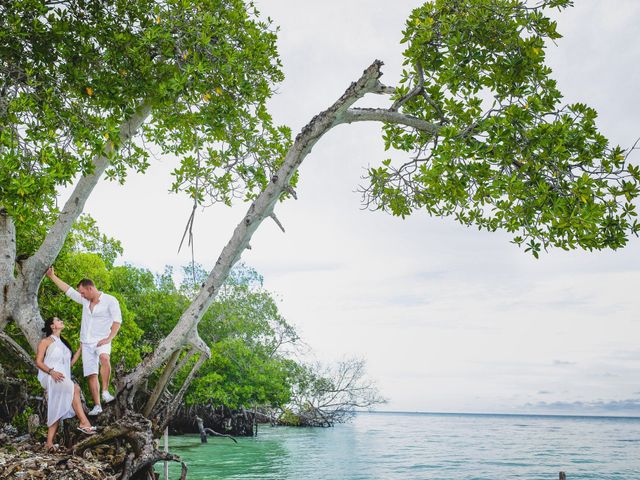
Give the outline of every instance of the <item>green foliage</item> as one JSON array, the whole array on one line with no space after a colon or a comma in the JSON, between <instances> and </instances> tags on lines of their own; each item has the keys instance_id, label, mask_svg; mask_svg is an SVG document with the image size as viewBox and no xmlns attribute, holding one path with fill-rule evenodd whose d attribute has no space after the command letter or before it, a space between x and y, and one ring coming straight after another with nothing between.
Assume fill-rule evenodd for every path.
<instances>
[{"instance_id":1,"label":"green foliage","mask_svg":"<svg viewBox=\"0 0 640 480\"><path fill-rule=\"evenodd\" d=\"M612 147L596 126L597 111L581 103L561 105L562 96L545 63L545 50L549 42L560 38L556 25L546 14L548 8L566 8L572 4L569 0L545 0L531 7L526 1L506 0L435 0L415 9L407 20L403 35L405 68L396 97L396 107L403 113L432 123L439 129L436 135L406 127L387 125L383 129L386 147L411 152L414 159L398 167L387 161L369 171L371 183L366 192L369 205L403 217L423 208L431 215L453 216L461 223L492 231L503 229L514 234L514 241L536 256L543 247L598 249L623 247L630 235L640 232L634 201L640 192L640 171L626 160L627 153L619 147Z\"/></svg>"},{"instance_id":2,"label":"green foliage","mask_svg":"<svg viewBox=\"0 0 640 480\"><path fill-rule=\"evenodd\" d=\"M282 349L297 342L298 337L295 331L280 314L273 296L262 288L263 278L253 269L241 263L233 269L216 299L199 324L200 337L211 347L212 356L202 367L186 398L187 403L211 403L235 408L254 405L271 406L281 406L288 402L291 392L291 361L282 356L287 352ZM199 265L185 267L185 276L180 290L186 294L192 294L197 286L202 282L205 272Z\"/></svg>"},{"instance_id":3,"label":"green foliage","mask_svg":"<svg viewBox=\"0 0 640 480\"><path fill-rule=\"evenodd\" d=\"M92 172L94 155L105 154L111 163L105 177L123 182L129 169L144 172L150 161L141 140L153 142L164 152L178 156L181 161L175 172L174 191L184 191L198 202L221 201L229 203L234 196L250 198L268 181L290 139L288 128L273 126L265 105L275 84L283 79L276 50L276 35L270 23L261 20L253 5L242 0L156 0L87 2L83 1L8 0L0 4L0 70L3 80L0 105L0 200L17 224L19 254L30 254L37 248L57 211L56 193L80 175ZM142 104L150 105L153 112L136 141L120 146L120 128Z\"/></svg>"},{"instance_id":4,"label":"green foliage","mask_svg":"<svg viewBox=\"0 0 640 480\"><path fill-rule=\"evenodd\" d=\"M294 329L282 317L272 296L262 288L262 278L255 270L240 264L231 273L216 299L199 324L199 334L211 348L212 357L203 364L185 397L187 403L224 405L230 408L255 405L268 406L282 406L290 400L292 362L283 357L283 347L295 343L298 339ZM199 264L184 267L183 281L178 289L174 283L171 268L156 276L148 270L130 265L118 266L110 270L111 288L133 312L135 323L144 331L134 346L141 356L149 353L173 328L206 277L207 273ZM176 377L174 388L179 388L196 360L192 358Z\"/></svg>"},{"instance_id":5,"label":"green foliage","mask_svg":"<svg viewBox=\"0 0 640 480\"><path fill-rule=\"evenodd\" d=\"M120 241L109 237L101 233L95 220L90 216L85 214L78 219L68 237L67 241L73 251L82 252L92 252L98 254L108 268L112 268L114 263L118 256L122 255L123 249Z\"/></svg>"},{"instance_id":6,"label":"green foliage","mask_svg":"<svg viewBox=\"0 0 640 480\"><path fill-rule=\"evenodd\" d=\"M285 426L301 426L301 417L288 408L284 408L282 412L278 418L278 424Z\"/></svg>"},{"instance_id":7,"label":"green foliage","mask_svg":"<svg viewBox=\"0 0 640 480\"><path fill-rule=\"evenodd\" d=\"M150 353L160 341L169 334L188 305L190 301L178 292L173 281L171 269L166 269L162 275L155 275L148 270L130 265L114 267L111 271L112 290L120 295L125 303L133 307L136 323L144 331L138 342L138 346L143 354Z\"/></svg>"},{"instance_id":8,"label":"green foliage","mask_svg":"<svg viewBox=\"0 0 640 480\"><path fill-rule=\"evenodd\" d=\"M117 338L113 343L112 357L125 360L126 367L132 367L141 361L141 352L137 347L143 332L135 321L137 316L135 303L128 303L124 297L113 285L114 270L119 267L113 267L113 263L122 251L120 242L101 233L95 221L85 214L75 224L55 264L56 273L74 288L81 279L86 278L93 280L99 290L112 294L119 300L123 319ZM46 280L41 283L39 294L39 305L44 318L56 316L66 321L63 335L75 350L79 345L79 336L82 311L81 307L62 294L52 282ZM76 375L81 376L81 368L78 363L74 368ZM129 305L134 305L133 311Z\"/></svg>"},{"instance_id":9,"label":"green foliage","mask_svg":"<svg viewBox=\"0 0 640 480\"><path fill-rule=\"evenodd\" d=\"M284 405L290 400L291 392L289 362L281 358L267 355L263 352L253 350L241 338L227 338L212 345L212 356L203 366L198 377L193 383L186 397L187 404L203 404L224 405L232 409L252 405L275 407Z\"/></svg>"},{"instance_id":10,"label":"green foliage","mask_svg":"<svg viewBox=\"0 0 640 480\"><path fill-rule=\"evenodd\" d=\"M11 422L14 427L18 430L19 434L24 434L28 432L28 420L30 416L34 413L33 409L28 406L21 412L16 414L13 418Z\"/></svg>"}]
</instances>

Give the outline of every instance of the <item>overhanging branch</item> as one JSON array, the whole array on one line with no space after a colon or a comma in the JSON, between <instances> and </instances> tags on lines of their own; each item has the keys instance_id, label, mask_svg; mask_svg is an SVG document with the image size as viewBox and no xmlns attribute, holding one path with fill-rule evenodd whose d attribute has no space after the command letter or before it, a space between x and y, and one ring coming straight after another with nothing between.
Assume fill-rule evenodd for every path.
<instances>
[{"instance_id":1,"label":"overhanging branch","mask_svg":"<svg viewBox=\"0 0 640 480\"><path fill-rule=\"evenodd\" d=\"M395 124L407 126L432 135L436 135L440 131L440 127L433 123L411 116L385 109L363 108L351 108L346 111L342 117L342 123L351 123L367 121L371 121Z\"/></svg>"},{"instance_id":2,"label":"overhanging branch","mask_svg":"<svg viewBox=\"0 0 640 480\"><path fill-rule=\"evenodd\" d=\"M279 198L290 186L291 179L302 162L319 139L335 126L343 123L343 118L350 107L367 93L380 92L386 89L380 82L382 62L374 61L331 107L315 116L300 132L285 157L282 165L274 175L268 185L256 198L241 221L235 229L229 242L223 249L207 280L192 303L183 314L171 333L163 339L154 352L145 359L125 380L127 387L134 389L159 368L179 346L192 342L192 334L204 314L210 306L233 266L239 259L242 253L248 246L253 235L264 219L270 216Z\"/></svg>"},{"instance_id":3,"label":"overhanging branch","mask_svg":"<svg viewBox=\"0 0 640 480\"><path fill-rule=\"evenodd\" d=\"M148 418L160 397L165 390L167 384L175 372L175 368L181 352L180 348L172 354L155 386L153 391L146 404L143 411L143 415Z\"/></svg>"}]
</instances>

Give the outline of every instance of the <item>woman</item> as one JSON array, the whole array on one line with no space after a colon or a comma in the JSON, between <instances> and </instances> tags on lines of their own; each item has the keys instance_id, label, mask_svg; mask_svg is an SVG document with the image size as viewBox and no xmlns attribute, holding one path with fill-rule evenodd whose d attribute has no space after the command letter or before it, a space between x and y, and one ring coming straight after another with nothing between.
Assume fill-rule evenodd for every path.
<instances>
[{"instance_id":1,"label":"woman","mask_svg":"<svg viewBox=\"0 0 640 480\"><path fill-rule=\"evenodd\" d=\"M53 441L60 421L77 415L80 421L79 430L84 433L90 435L96 433L87 418L81 404L79 386L71 381L71 374L70 369L80 356L80 348L71 359L71 348L68 342L60 336L65 323L57 317L45 320L43 331L47 336L37 345L36 364L39 369L38 378L47 394L47 401L48 415L47 422L48 428L46 448L50 450L54 448Z\"/></svg>"}]
</instances>

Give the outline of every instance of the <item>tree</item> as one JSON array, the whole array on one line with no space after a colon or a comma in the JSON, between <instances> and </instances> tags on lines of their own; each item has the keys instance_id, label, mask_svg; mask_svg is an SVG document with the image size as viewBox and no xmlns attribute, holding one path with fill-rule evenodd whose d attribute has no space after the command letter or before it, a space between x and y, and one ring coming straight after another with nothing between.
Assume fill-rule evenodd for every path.
<instances>
[{"instance_id":1,"label":"tree","mask_svg":"<svg viewBox=\"0 0 640 480\"><path fill-rule=\"evenodd\" d=\"M543 248L620 249L638 229L634 200L639 194L640 169L628 161L629 150L611 146L595 125L596 112L583 104L561 105L561 96L544 61L545 42L560 38L546 10L571 6L570 0L542 0L534 5L522 0L436 0L413 10L405 29L405 71L400 86L386 86L380 81L382 62L373 62L333 105L313 118L289 146L287 129L273 127L263 103L281 76L269 26L246 12L244 2L138 2L134 5L106 2L102 9L68 1L59 9L46 2L34 0L0 6L3 36L1 64L7 80L2 93L2 214L0 218L0 286L4 292L0 306L0 330L13 319L34 347L41 320L37 311L36 291L45 269L51 263L101 174L122 180L127 168L146 168L145 150L129 140L142 125L141 136L181 158L173 190L185 190L198 205L213 201L230 202L236 195L252 202L215 265L170 332L143 361L120 380L117 414L122 422L78 448L121 435L139 447L126 466L124 479L164 456L148 445L145 419L131 414L142 385L164 367L161 378L174 376L180 358L198 355L177 396L187 388L210 353L197 328L261 222L274 216L275 203L293 193L298 168L316 143L337 125L366 121L381 122L386 146L408 152L410 159L398 166L387 160L369 171L370 182L362 188L365 205L405 217L418 208L490 231L503 229L514 234L513 241L537 257ZM56 188L78 174L82 176L67 205L58 214L53 205ZM355 107L367 93L389 96L388 108ZM151 412L146 416L166 422Z\"/></svg>"},{"instance_id":2,"label":"tree","mask_svg":"<svg viewBox=\"0 0 640 480\"><path fill-rule=\"evenodd\" d=\"M181 159L175 174L174 191L184 190L197 205L209 199L204 193L215 191L214 198L228 202L236 195L250 196L266 182L288 142L288 129L274 127L264 105L275 83L283 78L275 49L276 36L269 23L261 20L252 5L241 0L105 2L31 0L3 2L0 6L0 68L3 74L0 89L0 266L0 331L14 321L33 350L38 342L42 322L36 296L45 269L54 262L93 188L102 176L123 182L128 169L144 171L148 164L146 141ZM128 462L123 478L127 478L162 457L144 437L137 441L132 433L128 439L137 445L135 459ZM59 211L55 203L57 190L76 179L76 186L64 207ZM195 342L208 355L206 344Z\"/></svg>"},{"instance_id":3,"label":"tree","mask_svg":"<svg viewBox=\"0 0 640 480\"><path fill-rule=\"evenodd\" d=\"M365 377L365 360L352 358L340 361L332 366L324 366L317 363L313 365L294 365L294 389L291 401L280 417L280 423L304 426L332 427L337 423L344 423L353 417L357 408L369 408L377 404L386 403L385 399L381 397L374 383Z\"/></svg>"},{"instance_id":4,"label":"tree","mask_svg":"<svg viewBox=\"0 0 640 480\"><path fill-rule=\"evenodd\" d=\"M145 141L155 144L164 152L180 157L180 164L175 173L175 190L186 190L197 205L205 201L205 192L215 188L217 198L227 202L236 194L251 195L267 178L279 156L277 152L287 143L287 130L275 128L264 106L274 83L282 79L275 47L275 35L268 23L260 20L254 8L241 0L108 2L30 0L4 2L0 7L0 66L3 82L0 92L0 193L2 216L0 243L4 253L0 267L0 283L5 292L0 310L0 330L11 319L19 324L32 347L36 345L40 321L35 297L44 269L54 261L93 188L102 176L123 182L128 169L144 171L149 163ZM62 210L55 208L57 190L77 178L76 187Z\"/></svg>"}]
</instances>

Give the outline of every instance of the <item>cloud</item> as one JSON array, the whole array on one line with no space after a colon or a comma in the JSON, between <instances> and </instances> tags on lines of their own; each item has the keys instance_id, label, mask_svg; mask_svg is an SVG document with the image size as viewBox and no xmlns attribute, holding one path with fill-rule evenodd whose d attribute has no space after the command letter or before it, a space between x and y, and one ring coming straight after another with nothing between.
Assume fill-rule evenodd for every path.
<instances>
[{"instance_id":1,"label":"cloud","mask_svg":"<svg viewBox=\"0 0 640 480\"><path fill-rule=\"evenodd\" d=\"M603 401L604 400L564 402L566 401L526 403L522 408L526 411L541 413L576 414L620 414L636 416L640 416L640 398L630 398L632 399Z\"/></svg>"},{"instance_id":2,"label":"cloud","mask_svg":"<svg viewBox=\"0 0 640 480\"><path fill-rule=\"evenodd\" d=\"M577 363L575 362L559 360L554 360L553 363L554 366L569 366L574 365Z\"/></svg>"}]
</instances>

